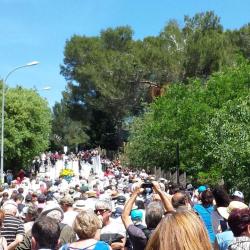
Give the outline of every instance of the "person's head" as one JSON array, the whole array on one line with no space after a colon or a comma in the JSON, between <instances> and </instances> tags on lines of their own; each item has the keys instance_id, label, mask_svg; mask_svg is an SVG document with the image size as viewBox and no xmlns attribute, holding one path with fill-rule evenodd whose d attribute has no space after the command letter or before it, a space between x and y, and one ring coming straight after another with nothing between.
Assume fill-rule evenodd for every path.
<instances>
[{"instance_id":1,"label":"person's head","mask_svg":"<svg viewBox=\"0 0 250 250\"><path fill-rule=\"evenodd\" d=\"M89 191L89 190L88 186L83 185L80 187L80 191L83 195L84 194L88 191Z\"/></svg>"},{"instance_id":2,"label":"person's head","mask_svg":"<svg viewBox=\"0 0 250 250\"><path fill-rule=\"evenodd\" d=\"M41 203L39 204L44 203L46 202L46 196L43 194L39 194L41 195L38 195L37 199L38 203Z\"/></svg>"},{"instance_id":3,"label":"person's head","mask_svg":"<svg viewBox=\"0 0 250 250\"><path fill-rule=\"evenodd\" d=\"M168 186L169 190L169 194L171 194L172 195L181 190L181 186L175 183L169 183Z\"/></svg>"},{"instance_id":4,"label":"person's head","mask_svg":"<svg viewBox=\"0 0 250 250\"><path fill-rule=\"evenodd\" d=\"M230 202L230 198L228 194L225 189L221 186L216 186L213 190L212 192L216 203L217 208L218 207L226 207L228 206Z\"/></svg>"},{"instance_id":5,"label":"person's head","mask_svg":"<svg viewBox=\"0 0 250 250\"><path fill-rule=\"evenodd\" d=\"M124 205L126 201L126 197L121 195L117 197L116 202L117 205Z\"/></svg>"},{"instance_id":6,"label":"person's head","mask_svg":"<svg viewBox=\"0 0 250 250\"><path fill-rule=\"evenodd\" d=\"M200 219L194 212L187 210L181 210L167 214L155 230L150 239L147 245L146 250L177 250L181 249L190 250L210 250L213 248L210 244L208 235L206 229L204 225Z\"/></svg>"},{"instance_id":7,"label":"person's head","mask_svg":"<svg viewBox=\"0 0 250 250\"><path fill-rule=\"evenodd\" d=\"M161 203L157 201L152 201L154 202L149 203L147 207L146 208L145 221L149 229L153 229L157 227L157 226L161 220L164 214L164 210L162 205Z\"/></svg>"},{"instance_id":8,"label":"person's head","mask_svg":"<svg viewBox=\"0 0 250 250\"><path fill-rule=\"evenodd\" d=\"M37 219L38 215L38 209L35 205L31 205L23 208L24 220L25 222L34 221Z\"/></svg>"},{"instance_id":9,"label":"person's head","mask_svg":"<svg viewBox=\"0 0 250 250\"><path fill-rule=\"evenodd\" d=\"M62 209L57 204L51 203L52 204L47 204L43 209L40 215L40 217L43 216L47 216L47 217L55 219L58 223L62 221L64 217L64 213Z\"/></svg>"},{"instance_id":10,"label":"person's head","mask_svg":"<svg viewBox=\"0 0 250 250\"><path fill-rule=\"evenodd\" d=\"M25 198L25 203L27 203L27 204L32 202L32 195L31 194L27 194Z\"/></svg>"},{"instance_id":11,"label":"person's head","mask_svg":"<svg viewBox=\"0 0 250 250\"><path fill-rule=\"evenodd\" d=\"M199 194L200 194L208 189L207 188L207 187L203 185L201 186L199 186L197 190Z\"/></svg>"},{"instance_id":12,"label":"person's head","mask_svg":"<svg viewBox=\"0 0 250 250\"><path fill-rule=\"evenodd\" d=\"M72 207L74 203L74 199L69 195L67 195L63 197L60 201L60 205L63 211L65 212L69 210L71 207L72 209Z\"/></svg>"},{"instance_id":13,"label":"person's head","mask_svg":"<svg viewBox=\"0 0 250 250\"><path fill-rule=\"evenodd\" d=\"M138 209L145 209L145 205L143 201L141 200L136 200L135 205L136 205Z\"/></svg>"},{"instance_id":14,"label":"person's head","mask_svg":"<svg viewBox=\"0 0 250 250\"><path fill-rule=\"evenodd\" d=\"M176 193L172 196L172 197L171 201L174 208L176 209L180 207L187 207L188 209L189 204L189 200L187 194L186 195L185 191L180 191Z\"/></svg>"},{"instance_id":15,"label":"person's head","mask_svg":"<svg viewBox=\"0 0 250 250\"><path fill-rule=\"evenodd\" d=\"M209 206L213 205L213 195L211 191L209 190L205 190L205 191L201 193L201 201L203 206Z\"/></svg>"},{"instance_id":16,"label":"person's head","mask_svg":"<svg viewBox=\"0 0 250 250\"><path fill-rule=\"evenodd\" d=\"M82 211L77 215L73 224L73 229L79 238L81 240L94 238L94 237L96 234L97 230L101 228L101 222L97 215L90 210L86 211Z\"/></svg>"},{"instance_id":17,"label":"person's head","mask_svg":"<svg viewBox=\"0 0 250 250\"><path fill-rule=\"evenodd\" d=\"M37 193L33 193L32 196L32 201L33 203L37 202L37 197L38 197Z\"/></svg>"},{"instance_id":18,"label":"person's head","mask_svg":"<svg viewBox=\"0 0 250 250\"><path fill-rule=\"evenodd\" d=\"M4 209L5 214L7 214L15 216L17 212L17 203L12 200L7 200L2 206L3 211Z\"/></svg>"},{"instance_id":19,"label":"person's head","mask_svg":"<svg viewBox=\"0 0 250 250\"><path fill-rule=\"evenodd\" d=\"M135 209L133 210L132 210L130 214L131 218L131 219L133 222L134 223L138 223L142 222L143 214L141 210Z\"/></svg>"},{"instance_id":20,"label":"person's head","mask_svg":"<svg viewBox=\"0 0 250 250\"><path fill-rule=\"evenodd\" d=\"M218 211L221 216L226 220L228 220L229 217L232 211L236 209L243 209L248 208L247 205L242 202L236 201L231 201L228 207L221 207L217 208Z\"/></svg>"},{"instance_id":21,"label":"person's head","mask_svg":"<svg viewBox=\"0 0 250 250\"><path fill-rule=\"evenodd\" d=\"M229 227L230 227L235 237L243 236L247 236L250 237L250 208L246 208L244 209L234 209L230 214L228 220Z\"/></svg>"},{"instance_id":22,"label":"person's head","mask_svg":"<svg viewBox=\"0 0 250 250\"><path fill-rule=\"evenodd\" d=\"M236 191L232 194L231 198L233 201L237 201L244 202L244 196L242 192L240 191Z\"/></svg>"},{"instance_id":23,"label":"person's head","mask_svg":"<svg viewBox=\"0 0 250 250\"><path fill-rule=\"evenodd\" d=\"M2 227L5 216L5 212L1 209L0 210L0 229Z\"/></svg>"},{"instance_id":24,"label":"person's head","mask_svg":"<svg viewBox=\"0 0 250 250\"><path fill-rule=\"evenodd\" d=\"M106 225L109 221L109 219L112 213L112 205L110 201L106 200L98 200L95 205L95 212L97 216L101 216L102 218L103 224Z\"/></svg>"},{"instance_id":25,"label":"person's head","mask_svg":"<svg viewBox=\"0 0 250 250\"><path fill-rule=\"evenodd\" d=\"M57 249L60 233L60 227L57 221L52 218L50 218L46 216L41 216L34 224L31 231L32 235L32 250L37 250L42 248L45 249Z\"/></svg>"},{"instance_id":26,"label":"person's head","mask_svg":"<svg viewBox=\"0 0 250 250\"><path fill-rule=\"evenodd\" d=\"M19 194L23 194L24 192L24 190L21 186L19 189L18 187L18 192Z\"/></svg>"},{"instance_id":27,"label":"person's head","mask_svg":"<svg viewBox=\"0 0 250 250\"><path fill-rule=\"evenodd\" d=\"M9 195L8 192L3 192L2 197L4 199L8 199Z\"/></svg>"},{"instance_id":28,"label":"person's head","mask_svg":"<svg viewBox=\"0 0 250 250\"><path fill-rule=\"evenodd\" d=\"M18 204L21 204L23 202L24 198L24 197L21 193L17 193L19 194L16 194L13 200Z\"/></svg>"}]
</instances>

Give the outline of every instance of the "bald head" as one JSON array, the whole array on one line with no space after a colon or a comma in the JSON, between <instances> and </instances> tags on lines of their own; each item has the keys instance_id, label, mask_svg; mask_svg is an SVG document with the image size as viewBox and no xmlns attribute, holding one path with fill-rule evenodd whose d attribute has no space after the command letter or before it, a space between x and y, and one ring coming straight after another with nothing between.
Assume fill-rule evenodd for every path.
<instances>
[{"instance_id":1,"label":"bald head","mask_svg":"<svg viewBox=\"0 0 250 250\"><path fill-rule=\"evenodd\" d=\"M180 191L176 193L172 196L172 200L171 201L174 208L176 209L180 207L186 206L187 207L189 203L188 200L188 198L185 192L181 191Z\"/></svg>"}]
</instances>

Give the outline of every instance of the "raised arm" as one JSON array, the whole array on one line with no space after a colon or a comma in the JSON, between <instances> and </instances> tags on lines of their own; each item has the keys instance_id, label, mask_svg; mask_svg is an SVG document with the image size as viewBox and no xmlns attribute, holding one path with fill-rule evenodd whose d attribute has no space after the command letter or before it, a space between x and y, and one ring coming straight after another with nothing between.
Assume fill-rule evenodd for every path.
<instances>
[{"instance_id":1,"label":"raised arm","mask_svg":"<svg viewBox=\"0 0 250 250\"><path fill-rule=\"evenodd\" d=\"M137 197L140 193L142 190L139 185L135 188L135 189L130 198L126 203L121 217L125 227L127 229L129 225L133 224L133 223L130 217L130 213L132 209L134 203Z\"/></svg>"},{"instance_id":2,"label":"raised arm","mask_svg":"<svg viewBox=\"0 0 250 250\"><path fill-rule=\"evenodd\" d=\"M170 200L162 190L161 190L159 185L158 182L154 181L152 182L154 191L158 194L161 200L166 211L167 212L175 211L174 207L173 207L171 202Z\"/></svg>"}]
</instances>

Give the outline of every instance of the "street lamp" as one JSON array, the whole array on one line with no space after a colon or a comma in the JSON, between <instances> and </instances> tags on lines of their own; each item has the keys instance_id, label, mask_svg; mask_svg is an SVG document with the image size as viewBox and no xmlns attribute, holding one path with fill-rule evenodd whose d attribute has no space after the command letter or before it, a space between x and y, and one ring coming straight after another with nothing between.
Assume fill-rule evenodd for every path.
<instances>
[{"instance_id":1,"label":"street lamp","mask_svg":"<svg viewBox=\"0 0 250 250\"><path fill-rule=\"evenodd\" d=\"M1 123L1 161L0 178L0 182L3 183L4 183L4 174L3 176L4 163L3 159L4 157L4 115L5 97L5 85L7 82L7 80L12 73L19 69L32 66L39 64L39 62L37 61L33 61L21 66L19 66L11 70L6 76L3 82L2 83L2 106Z\"/></svg>"}]
</instances>

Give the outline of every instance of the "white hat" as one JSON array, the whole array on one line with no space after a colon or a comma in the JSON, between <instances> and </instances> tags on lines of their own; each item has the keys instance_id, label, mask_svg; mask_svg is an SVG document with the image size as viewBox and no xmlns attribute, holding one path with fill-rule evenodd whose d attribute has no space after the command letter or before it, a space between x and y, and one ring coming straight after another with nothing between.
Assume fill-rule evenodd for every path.
<instances>
[{"instance_id":1,"label":"white hat","mask_svg":"<svg viewBox=\"0 0 250 250\"><path fill-rule=\"evenodd\" d=\"M233 196L236 196L242 199L244 199L244 196L242 192L240 191L235 191L233 194Z\"/></svg>"},{"instance_id":2,"label":"white hat","mask_svg":"<svg viewBox=\"0 0 250 250\"><path fill-rule=\"evenodd\" d=\"M230 202L230 203L228 207L221 207L217 208L218 211L221 216L227 220L229 216L233 209L241 209L248 208L248 206L242 202L238 201L234 201Z\"/></svg>"},{"instance_id":3,"label":"white hat","mask_svg":"<svg viewBox=\"0 0 250 250\"><path fill-rule=\"evenodd\" d=\"M73 208L75 209L84 210L86 209L86 200L78 200L73 204Z\"/></svg>"}]
</instances>

